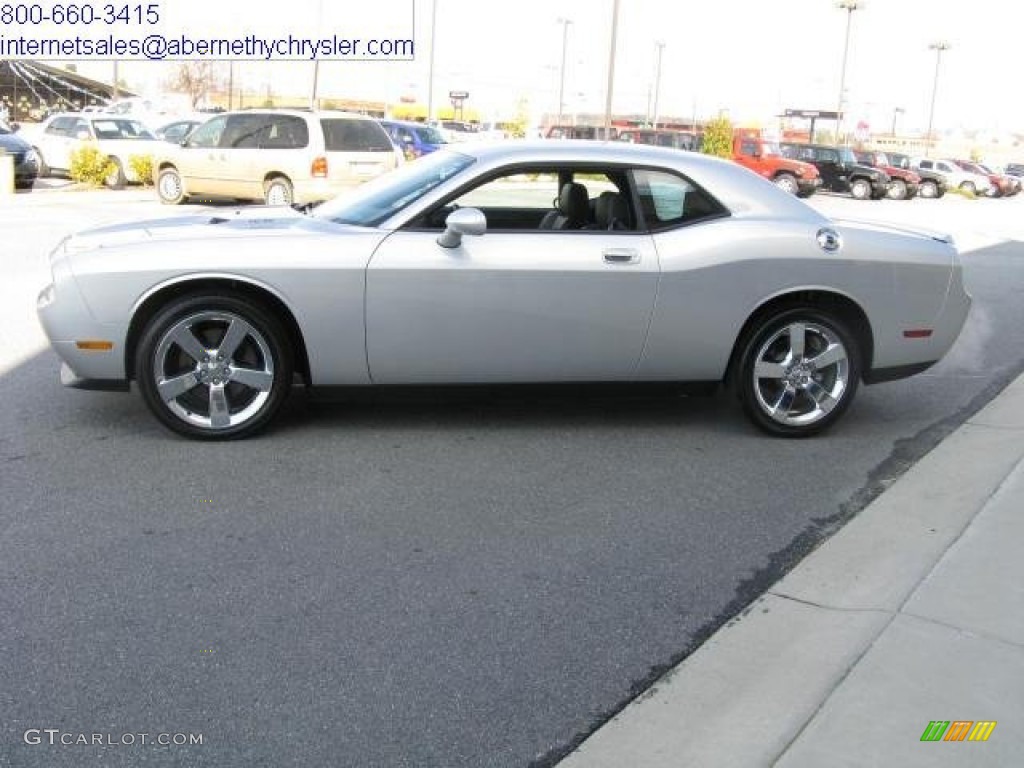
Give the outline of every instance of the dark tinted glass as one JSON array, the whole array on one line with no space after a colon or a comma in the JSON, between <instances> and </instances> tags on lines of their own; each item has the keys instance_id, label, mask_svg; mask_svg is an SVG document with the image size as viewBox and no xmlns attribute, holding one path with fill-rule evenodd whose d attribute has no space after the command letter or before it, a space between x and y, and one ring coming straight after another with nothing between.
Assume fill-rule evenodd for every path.
<instances>
[{"instance_id":1,"label":"dark tinted glass","mask_svg":"<svg viewBox=\"0 0 1024 768\"><path fill-rule=\"evenodd\" d=\"M370 120L363 120L339 118L325 118L320 120L324 133L326 151L370 152L385 151L389 152L393 151L393 146L387 134L379 124Z\"/></svg>"},{"instance_id":2,"label":"dark tinted glass","mask_svg":"<svg viewBox=\"0 0 1024 768\"><path fill-rule=\"evenodd\" d=\"M271 115L260 140L260 147L268 149L295 149L307 147L309 143L309 133L306 121L299 117L287 115Z\"/></svg>"}]
</instances>

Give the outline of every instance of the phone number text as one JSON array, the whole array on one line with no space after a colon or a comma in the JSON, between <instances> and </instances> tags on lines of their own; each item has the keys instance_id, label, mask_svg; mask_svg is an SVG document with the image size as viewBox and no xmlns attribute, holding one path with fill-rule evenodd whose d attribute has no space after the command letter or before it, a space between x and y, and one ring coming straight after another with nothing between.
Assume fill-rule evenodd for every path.
<instances>
[{"instance_id":1,"label":"phone number text","mask_svg":"<svg viewBox=\"0 0 1024 768\"><path fill-rule=\"evenodd\" d=\"M109 26L122 25L155 26L161 22L160 3L138 4L57 4L46 6L42 4L7 4L0 5L0 21L5 25L40 25L44 24L76 26L102 25Z\"/></svg>"}]
</instances>

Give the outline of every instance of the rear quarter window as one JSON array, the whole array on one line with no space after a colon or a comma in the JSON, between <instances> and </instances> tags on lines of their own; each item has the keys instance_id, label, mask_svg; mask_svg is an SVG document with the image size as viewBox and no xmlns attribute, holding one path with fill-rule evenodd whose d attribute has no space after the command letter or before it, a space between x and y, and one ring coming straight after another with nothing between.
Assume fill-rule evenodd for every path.
<instances>
[{"instance_id":1,"label":"rear quarter window","mask_svg":"<svg viewBox=\"0 0 1024 768\"><path fill-rule=\"evenodd\" d=\"M326 152L392 152L394 148L385 130L375 122L368 120L359 120L339 118L326 118L321 120L324 134Z\"/></svg>"}]
</instances>

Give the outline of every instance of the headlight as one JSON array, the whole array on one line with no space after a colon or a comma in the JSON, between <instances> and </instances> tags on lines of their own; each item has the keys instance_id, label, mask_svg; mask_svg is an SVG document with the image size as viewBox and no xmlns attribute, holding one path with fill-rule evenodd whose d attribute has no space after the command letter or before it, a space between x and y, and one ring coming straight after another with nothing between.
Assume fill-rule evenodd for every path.
<instances>
[{"instance_id":1,"label":"headlight","mask_svg":"<svg viewBox=\"0 0 1024 768\"><path fill-rule=\"evenodd\" d=\"M33 164L38 163L38 155L34 149L29 149L24 155L24 162Z\"/></svg>"},{"instance_id":2,"label":"headlight","mask_svg":"<svg viewBox=\"0 0 1024 768\"><path fill-rule=\"evenodd\" d=\"M798 177L802 177L804 174L804 169L800 168L798 168L794 170L794 174Z\"/></svg>"},{"instance_id":3,"label":"headlight","mask_svg":"<svg viewBox=\"0 0 1024 768\"><path fill-rule=\"evenodd\" d=\"M56 297L55 285L51 283L44 288L39 294L37 298L37 308L42 309L53 303Z\"/></svg>"}]
</instances>

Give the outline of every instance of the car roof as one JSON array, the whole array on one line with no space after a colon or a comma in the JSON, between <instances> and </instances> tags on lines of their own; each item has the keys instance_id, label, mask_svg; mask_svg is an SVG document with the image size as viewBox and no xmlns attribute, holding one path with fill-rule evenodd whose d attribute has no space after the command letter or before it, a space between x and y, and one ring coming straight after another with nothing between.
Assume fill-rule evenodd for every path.
<instances>
[{"instance_id":1,"label":"car roof","mask_svg":"<svg viewBox=\"0 0 1024 768\"><path fill-rule=\"evenodd\" d=\"M236 110L209 115L210 118L229 116L255 114L279 114L298 117L327 118L341 118L377 122L371 117L357 113L338 110L313 110L306 108L262 108Z\"/></svg>"}]
</instances>

